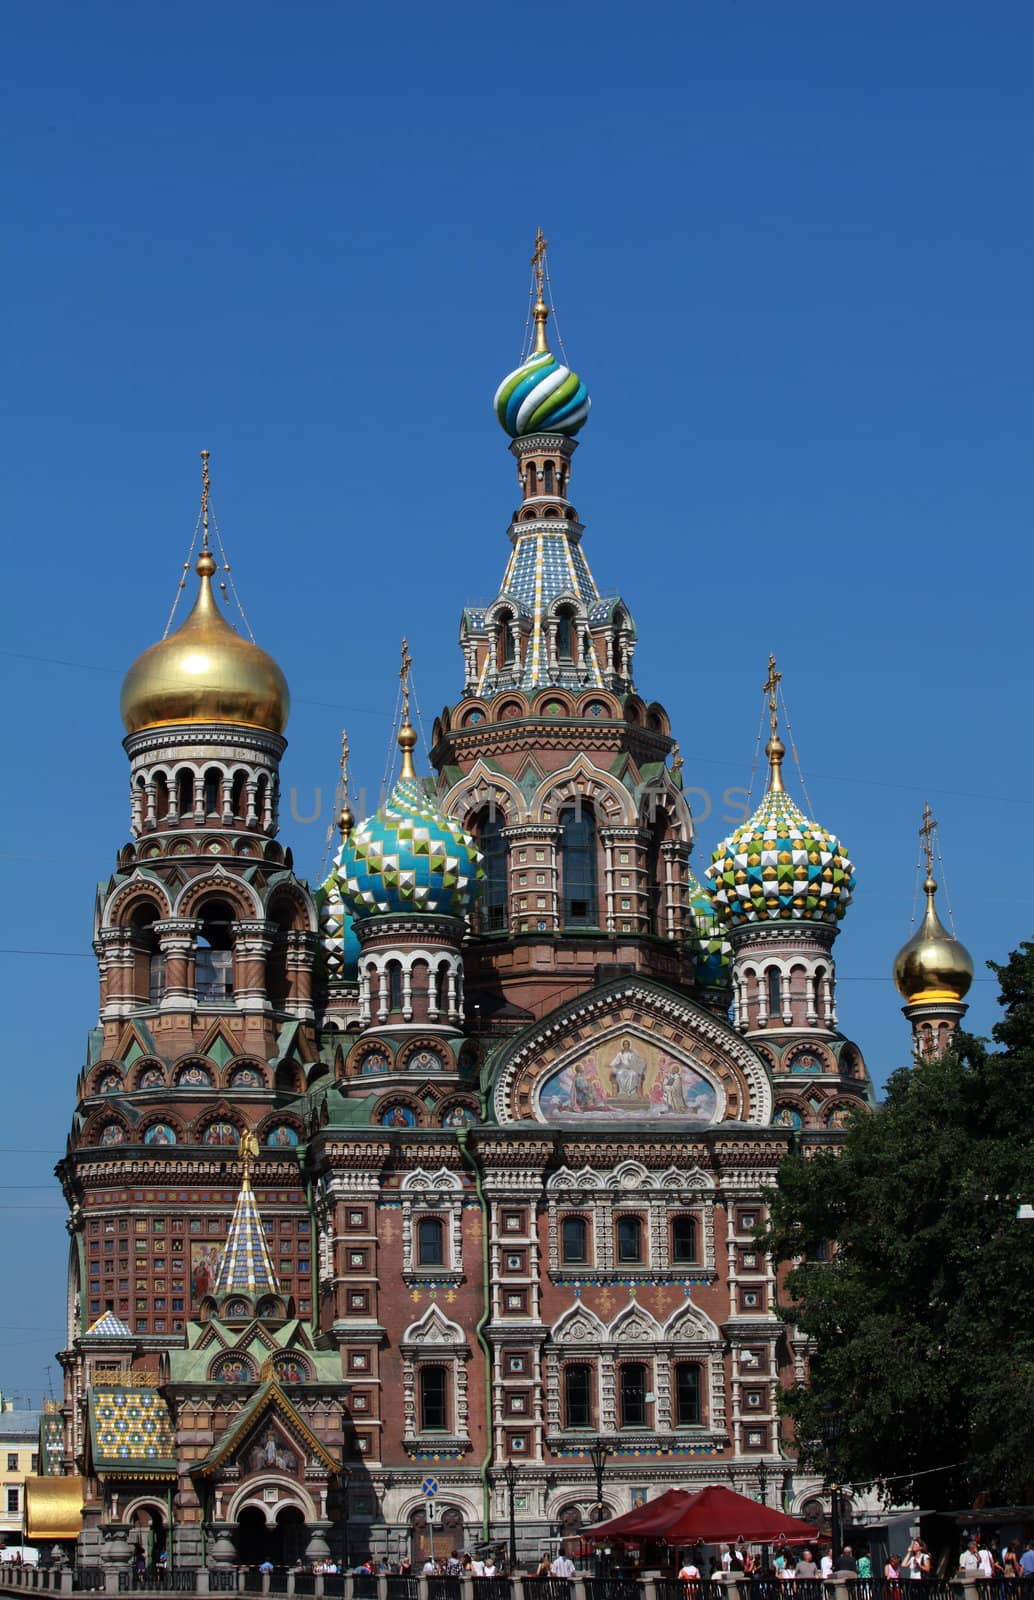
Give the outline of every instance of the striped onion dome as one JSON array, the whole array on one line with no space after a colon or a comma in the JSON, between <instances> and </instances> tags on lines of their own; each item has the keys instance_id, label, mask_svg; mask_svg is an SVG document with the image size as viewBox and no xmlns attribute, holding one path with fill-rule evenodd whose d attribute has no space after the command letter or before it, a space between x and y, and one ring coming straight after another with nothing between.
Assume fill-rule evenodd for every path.
<instances>
[{"instance_id":1,"label":"striped onion dome","mask_svg":"<svg viewBox=\"0 0 1034 1600\"><path fill-rule=\"evenodd\" d=\"M586 386L579 376L557 360L548 349L536 351L503 380L496 392L494 405L497 417L505 432L514 438L542 432L574 436L587 420L591 403Z\"/></svg>"}]
</instances>

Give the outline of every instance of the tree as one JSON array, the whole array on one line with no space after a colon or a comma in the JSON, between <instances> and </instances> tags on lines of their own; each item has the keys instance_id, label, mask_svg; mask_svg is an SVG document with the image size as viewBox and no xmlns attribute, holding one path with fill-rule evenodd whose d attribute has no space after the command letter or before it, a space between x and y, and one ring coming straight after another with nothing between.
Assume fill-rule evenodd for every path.
<instances>
[{"instance_id":1,"label":"tree","mask_svg":"<svg viewBox=\"0 0 1034 1600\"><path fill-rule=\"evenodd\" d=\"M940 1507L971 1505L980 1494L996 1505L1029 1501L1034 1483L1034 1339L1031 1297L1034 1286L1034 1223L1016 1219L1019 1201L1034 1201L1034 944L1024 943L997 972L1004 1015L993 1031L997 1051L964 1034L947 1057L895 1073L877 1113L853 1118L840 1151L791 1153L780 1169L763 1244L778 1261L792 1263L785 1279L782 1315L814 1344L808 1384L789 1390L782 1403L810 1460L833 1481L862 1483L889 1477L893 1500ZM834 1456L820 1441L830 1412L841 1420Z\"/></svg>"}]
</instances>

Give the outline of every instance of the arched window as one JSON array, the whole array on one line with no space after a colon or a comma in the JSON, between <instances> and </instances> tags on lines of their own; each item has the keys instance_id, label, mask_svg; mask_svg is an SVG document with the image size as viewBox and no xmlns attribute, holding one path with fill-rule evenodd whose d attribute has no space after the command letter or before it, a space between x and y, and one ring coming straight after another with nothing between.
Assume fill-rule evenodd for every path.
<instances>
[{"instance_id":1,"label":"arched window","mask_svg":"<svg viewBox=\"0 0 1034 1600\"><path fill-rule=\"evenodd\" d=\"M422 1431L445 1431L448 1426L448 1375L445 1367L429 1366L421 1369L419 1385L420 1403L420 1426Z\"/></svg>"},{"instance_id":2,"label":"arched window","mask_svg":"<svg viewBox=\"0 0 1034 1600\"><path fill-rule=\"evenodd\" d=\"M591 1375L589 1365L574 1364L564 1367L564 1425L568 1428L590 1428L592 1424L592 1408Z\"/></svg>"},{"instance_id":3,"label":"arched window","mask_svg":"<svg viewBox=\"0 0 1034 1600\"><path fill-rule=\"evenodd\" d=\"M508 611L503 611L497 615L497 637L496 660L497 667L504 668L512 666L515 661L515 643L512 625L514 616Z\"/></svg>"},{"instance_id":4,"label":"arched window","mask_svg":"<svg viewBox=\"0 0 1034 1600\"><path fill-rule=\"evenodd\" d=\"M200 913L201 926L197 941L196 960L196 996L200 1001L216 1002L231 998L234 992L232 947L234 914L231 907L224 901L213 900L206 903Z\"/></svg>"},{"instance_id":5,"label":"arched window","mask_svg":"<svg viewBox=\"0 0 1034 1600\"><path fill-rule=\"evenodd\" d=\"M155 1005L159 1004L165 993L165 960L154 925L158 918L158 910L152 903L138 905L132 916L132 944L134 955L134 994L137 999Z\"/></svg>"},{"instance_id":6,"label":"arched window","mask_svg":"<svg viewBox=\"0 0 1034 1600\"><path fill-rule=\"evenodd\" d=\"M389 1011L400 1011L402 1007L402 971L401 964L396 961L392 961L387 964L386 971L388 995L388 1005Z\"/></svg>"},{"instance_id":7,"label":"arched window","mask_svg":"<svg viewBox=\"0 0 1034 1600\"><path fill-rule=\"evenodd\" d=\"M620 1426L625 1427L644 1427L647 1421L647 1370L644 1364L636 1362L622 1364L620 1371Z\"/></svg>"},{"instance_id":8,"label":"arched window","mask_svg":"<svg viewBox=\"0 0 1034 1600\"><path fill-rule=\"evenodd\" d=\"M241 771L236 771L233 776L231 792L231 808L235 818L244 819L246 811L246 774Z\"/></svg>"},{"instance_id":9,"label":"arched window","mask_svg":"<svg viewBox=\"0 0 1034 1600\"><path fill-rule=\"evenodd\" d=\"M562 664L572 665L574 661L574 638L573 615L569 608L565 608L557 612L556 633L556 650L558 662Z\"/></svg>"},{"instance_id":10,"label":"arched window","mask_svg":"<svg viewBox=\"0 0 1034 1600\"><path fill-rule=\"evenodd\" d=\"M192 813L194 802L194 774L188 770L182 770L177 774L176 783L177 805L178 813L181 818Z\"/></svg>"},{"instance_id":11,"label":"arched window","mask_svg":"<svg viewBox=\"0 0 1034 1600\"><path fill-rule=\"evenodd\" d=\"M675 1367L674 1397L675 1401L675 1425L681 1427L700 1425L701 1417L701 1378L699 1364L692 1362L678 1362Z\"/></svg>"},{"instance_id":12,"label":"arched window","mask_svg":"<svg viewBox=\"0 0 1034 1600\"><path fill-rule=\"evenodd\" d=\"M766 972L766 980L769 1015L776 1018L781 1012L782 1007L781 990L781 976L778 968L770 967Z\"/></svg>"},{"instance_id":13,"label":"arched window","mask_svg":"<svg viewBox=\"0 0 1034 1600\"><path fill-rule=\"evenodd\" d=\"M564 1264L585 1264L588 1260L588 1228L585 1218L578 1216L568 1216L563 1219L561 1239L561 1253Z\"/></svg>"},{"instance_id":14,"label":"arched window","mask_svg":"<svg viewBox=\"0 0 1034 1600\"><path fill-rule=\"evenodd\" d=\"M266 823L267 800L269 787L267 774L261 774L258 780L256 788L256 809L259 826L264 827Z\"/></svg>"},{"instance_id":15,"label":"arched window","mask_svg":"<svg viewBox=\"0 0 1034 1600\"><path fill-rule=\"evenodd\" d=\"M643 1257L642 1248L643 1234L641 1217L635 1215L619 1215L616 1227L617 1249L617 1258L620 1263L640 1263Z\"/></svg>"},{"instance_id":16,"label":"arched window","mask_svg":"<svg viewBox=\"0 0 1034 1600\"><path fill-rule=\"evenodd\" d=\"M433 975L435 1003L436 1009L440 1016L447 1011L448 997L448 968L444 965L439 965Z\"/></svg>"},{"instance_id":17,"label":"arched window","mask_svg":"<svg viewBox=\"0 0 1034 1600\"><path fill-rule=\"evenodd\" d=\"M155 797L155 814L157 822L165 819L168 815L170 807L170 792L167 778L164 772L158 772L155 777L154 783Z\"/></svg>"},{"instance_id":18,"label":"arched window","mask_svg":"<svg viewBox=\"0 0 1034 1600\"><path fill-rule=\"evenodd\" d=\"M693 1263L697 1261L697 1227L695 1218L688 1215L678 1215L671 1220L671 1252L673 1263Z\"/></svg>"},{"instance_id":19,"label":"arched window","mask_svg":"<svg viewBox=\"0 0 1034 1600\"><path fill-rule=\"evenodd\" d=\"M417 1266L441 1266L445 1264L444 1245L444 1230L442 1222L438 1218L426 1217L420 1219L417 1230Z\"/></svg>"},{"instance_id":20,"label":"arched window","mask_svg":"<svg viewBox=\"0 0 1034 1600\"><path fill-rule=\"evenodd\" d=\"M205 771L203 792L204 802L204 810L206 817L222 815L222 775L218 769L210 768Z\"/></svg>"},{"instance_id":21,"label":"arched window","mask_svg":"<svg viewBox=\"0 0 1034 1600\"><path fill-rule=\"evenodd\" d=\"M580 802L564 808L559 819L561 833L560 854L562 885L563 922L566 927L598 925L597 837L595 820L590 807Z\"/></svg>"},{"instance_id":22,"label":"arched window","mask_svg":"<svg viewBox=\"0 0 1034 1600\"><path fill-rule=\"evenodd\" d=\"M552 461L548 460L544 463L543 476L544 493L551 496L554 492L555 476L555 467Z\"/></svg>"},{"instance_id":23,"label":"arched window","mask_svg":"<svg viewBox=\"0 0 1034 1600\"><path fill-rule=\"evenodd\" d=\"M504 835L505 819L494 807L488 807L474 825L479 847L484 857L482 867L484 875L479 890L482 912L482 927L485 932L505 930L508 926L509 894L508 867L508 842Z\"/></svg>"}]
</instances>

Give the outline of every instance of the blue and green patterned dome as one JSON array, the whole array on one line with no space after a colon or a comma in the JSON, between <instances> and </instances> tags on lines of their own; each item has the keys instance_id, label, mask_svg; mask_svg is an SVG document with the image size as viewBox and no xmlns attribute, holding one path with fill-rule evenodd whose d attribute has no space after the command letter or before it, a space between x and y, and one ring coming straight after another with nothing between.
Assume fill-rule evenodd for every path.
<instances>
[{"instance_id":1,"label":"blue and green patterned dome","mask_svg":"<svg viewBox=\"0 0 1034 1600\"><path fill-rule=\"evenodd\" d=\"M316 896L319 915L320 938L326 957L328 975L331 980L348 980L357 977L360 944L354 929L354 917L345 907L342 897L340 879L342 856L345 848L344 843L339 850L330 873Z\"/></svg>"},{"instance_id":2,"label":"blue and green patterned dome","mask_svg":"<svg viewBox=\"0 0 1034 1600\"><path fill-rule=\"evenodd\" d=\"M495 411L501 426L513 438L544 432L559 433L570 436L576 434L587 420L591 403L585 383L547 349L535 352L503 380L495 395Z\"/></svg>"},{"instance_id":3,"label":"blue and green patterned dome","mask_svg":"<svg viewBox=\"0 0 1034 1600\"><path fill-rule=\"evenodd\" d=\"M731 983L731 948L721 921L716 913L710 892L690 872L687 885L690 908L695 928L696 957L695 974L698 987L705 989L727 989Z\"/></svg>"},{"instance_id":4,"label":"blue and green patterned dome","mask_svg":"<svg viewBox=\"0 0 1034 1600\"><path fill-rule=\"evenodd\" d=\"M357 825L341 845L337 874L344 909L358 919L383 913L416 912L463 917L467 913L481 873L481 856L471 835L458 823L438 812L416 778L403 775L380 811Z\"/></svg>"},{"instance_id":5,"label":"blue and green patterned dome","mask_svg":"<svg viewBox=\"0 0 1034 1600\"><path fill-rule=\"evenodd\" d=\"M712 903L718 916L730 927L773 921L807 921L836 924L845 914L855 883L853 865L837 838L815 822L809 821L782 787L777 765L773 770L773 782L754 815L717 847L707 870Z\"/></svg>"}]
</instances>

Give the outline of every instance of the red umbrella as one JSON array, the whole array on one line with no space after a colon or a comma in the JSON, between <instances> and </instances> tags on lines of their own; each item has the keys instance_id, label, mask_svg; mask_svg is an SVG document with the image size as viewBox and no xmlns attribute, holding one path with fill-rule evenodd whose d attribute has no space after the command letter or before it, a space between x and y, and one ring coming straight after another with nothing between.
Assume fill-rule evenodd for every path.
<instances>
[{"instance_id":1,"label":"red umbrella","mask_svg":"<svg viewBox=\"0 0 1034 1600\"><path fill-rule=\"evenodd\" d=\"M818 1538L818 1529L811 1524L759 1503L724 1486L712 1485L691 1493L684 1490L670 1490L645 1505L587 1531L592 1539L655 1539L673 1545L729 1543L741 1539L749 1543L812 1540Z\"/></svg>"}]
</instances>

